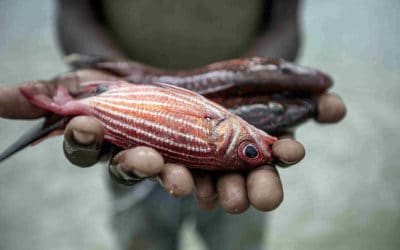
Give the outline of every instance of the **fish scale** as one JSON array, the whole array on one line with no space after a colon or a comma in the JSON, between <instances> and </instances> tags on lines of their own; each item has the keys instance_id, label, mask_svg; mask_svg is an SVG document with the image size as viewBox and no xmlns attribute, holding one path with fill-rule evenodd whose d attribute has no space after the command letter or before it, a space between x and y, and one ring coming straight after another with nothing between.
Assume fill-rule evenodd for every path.
<instances>
[{"instance_id":1,"label":"fish scale","mask_svg":"<svg viewBox=\"0 0 400 250\"><path fill-rule=\"evenodd\" d=\"M176 135L178 141L189 143L196 143L208 144L206 139L208 130L205 129L207 121L201 117L191 115L181 112L173 112L178 109L173 105L179 103L180 100L178 96L174 101L168 100L164 102L165 106L149 105L143 104L136 104L133 107L131 102L122 102L127 96L115 96L111 99L107 95L94 98L91 102L92 107L101 114L106 115L111 115L116 119L123 119L130 123L134 123L135 126L142 127L147 131L152 130L157 133ZM154 100L154 96L150 94L146 96L141 96L141 101L148 100ZM155 109L163 112L167 116L161 116L153 115L155 114L150 112ZM175 118L186 122L182 124L178 124L179 128L176 128L176 123ZM193 110L199 110L203 107L193 105ZM173 119L165 119L168 117Z\"/></svg>"},{"instance_id":2,"label":"fish scale","mask_svg":"<svg viewBox=\"0 0 400 250\"><path fill-rule=\"evenodd\" d=\"M280 134L289 128L317 115L317 107L313 96L326 92L333 83L332 79L324 73L314 69L298 65L279 59L256 57L228 60L207 65L198 69L174 71L159 69L135 62L112 60L94 56L75 56L71 63L77 68L84 67L99 70L115 79L123 79L133 83L150 84L154 82L161 82L179 86L202 94L211 100L226 107L260 129L276 134ZM74 100L105 92L109 96L118 94L120 99L131 103L131 109L140 102L149 104L148 114L167 120L156 120L161 123L175 121L174 128L185 131L182 125L187 125L189 120L195 129L202 126L195 127L197 123L192 116L186 116L179 118L174 114L158 110L159 106L174 105L177 112L190 113L195 117L197 112L205 112L205 120L219 115L221 119L231 119L224 116L226 110L205 104L197 105L205 100L186 93L168 90L154 86L145 86L147 90L153 92L151 97L145 91L142 86L135 84L135 89L130 89L128 85L113 89L109 88L112 84L121 85L119 81L114 81L105 88L99 88L91 92L80 91L88 83L81 79L80 70L55 77L49 81L38 81L39 85L46 86L48 82L56 86L72 83L78 89L71 89L72 95L66 101L68 94L66 90L58 96L56 92L51 105L48 96L43 96L39 98L34 96L40 93L40 86L36 91L28 86L22 86L20 89L33 104L39 107L67 117L63 118L58 116L41 123L20 138L12 145L0 154L0 162L32 143L56 131L62 134L62 129L72 116L84 114L94 114L89 112L82 113L82 110L88 111L87 107L76 108L75 104L71 106L67 101ZM215 131L226 132L225 141L215 141L210 143L213 152L224 152L221 148L228 147L228 154L239 153L236 143L245 139L244 133L235 133L229 130L246 128L247 134L257 134L254 127L249 129L248 124L243 126L226 126L225 130L213 127L211 135L214 136ZM151 145L140 138L130 137L131 142L122 143L127 135L117 129L127 129L130 124L124 124L118 128L112 128L108 123L114 119L104 117L104 125L114 137L105 134L109 141L123 145L127 148L135 144ZM226 166L236 162L227 156L218 155L218 160L223 162ZM189 149L198 149L202 140L188 140ZM151 144L156 148L168 148L168 141L164 136L159 145ZM202 138L204 134L198 133L194 128L191 138ZM173 96L177 95L182 98L180 102L170 101L169 95ZM274 137L262 136L271 145ZM262 146L260 150L270 157L266 146ZM179 135L176 139L168 133L172 140L187 140ZM262 141L251 136L250 140L258 143ZM270 107L274 103L279 103L279 109ZM95 73L96 78L84 76L84 79L98 80ZM141 96L148 96L150 100L143 100ZM156 139L155 135L151 134L151 140ZM202 128L198 131L204 131L210 128ZM226 141L229 136L232 143ZM191 158L191 154L184 157ZM241 146L240 150L246 149Z\"/></svg>"},{"instance_id":3,"label":"fish scale","mask_svg":"<svg viewBox=\"0 0 400 250\"><path fill-rule=\"evenodd\" d=\"M151 85L135 84L118 81L103 82L88 82L81 84L82 90L86 97L79 99L72 98L65 86L59 85L53 99L41 93L35 83L21 87L20 91L32 104L38 107L68 118L78 115L88 115L97 118L105 128L105 134L104 139L120 147L127 149L137 146L148 146L156 149L163 155L167 162L179 163L190 167L211 170L227 170L251 168L272 162L272 156L270 147L277 139L254 127L221 106L200 95L185 89L160 83ZM65 125L61 123L59 127L55 125L54 130L63 130Z\"/></svg>"},{"instance_id":4,"label":"fish scale","mask_svg":"<svg viewBox=\"0 0 400 250\"><path fill-rule=\"evenodd\" d=\"M202 100L194 100L178 93L165 93L165 91L149 86L141 86L143 87L121 89L120 91L116 90L91 98L89 103L92 108L91 114L98 118L102 123L106 124L107 133L114 137L113 143L124 148L130 148L140 145L144 145L158 149L170 161L184 163L188 165L205 165L212 168L215 163L215 157L213 156L212 149L208 142L211 129L215 124L214 120L204 118L199 111L209 109L217 110L222 116L223 109L208 101ZM184 112L179 112L178 107L182 107L182 103L189 103L191 109ZM167 116L158 116L151 112L156 109L163 112ZM176 123L176 120L186 121L183 123ZM138 96L141 100L135 100ZM197 113L191 113L194 109ZM126 141L126 137L131 138ZM164 96L159 93L165 94Z\"/></svg>"},{"instance_id":5,"label":"fish scale","mask_svg":"<svg viewBox=\"0 0 400 250\"><path fill-rule=\"evenodd\" d=\"M201 146L206 147L207 145L207 135L203 132L186 125L179 124L178 128L175 123L174 125L169 121L161 120L154 116L145 115L145 112L131 112L119 113L120 110L110 107L109 105L103 108L101 105L95 105L93 115L97 117L102 121L109 124L115 130L121 130L124 134L137 137L146 137L153 146L157 144L168 146L172 148L188 149L197 148ZM201 125L205 126L203 119L197 119L198 125L201 126ZM211 150L207 147L206 154ZM193 151L206 151L204 150L190 150ZM181 116L176 118L184 119ZM174 139L165 139L170 137ZM171 142L167 144L165 141ZM174 129L172 125L176 126ZM118 145L121 146L126 147L128 146Z\"/></svg>"}]
</instances>

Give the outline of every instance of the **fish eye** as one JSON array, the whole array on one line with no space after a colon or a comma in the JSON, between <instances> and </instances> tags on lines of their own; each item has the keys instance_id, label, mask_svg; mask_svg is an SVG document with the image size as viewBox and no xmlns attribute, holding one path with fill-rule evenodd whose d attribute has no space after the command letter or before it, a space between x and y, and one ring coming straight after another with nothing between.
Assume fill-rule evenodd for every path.
<instances>
[{"instance_id":1,"label":"fish eye","mask_svg":"<svg viewBox=\"0 0 400 250\"><path fill-rule=\"evenodd\" d=\"M246 146L245 147L243 151L243 154L247 157L251 159L253 159L257 158L259 154L257 150L254 145L250 144Z\"/></svg>"},{"instance_id":2,"label":"fish eye","mask_svg":"<svg viewBox=\"0 0 400 250\"><path fill-rule=\"evenodd\" d=\"M250 164L258 164L263 158L257 145L253 144L254 143L247 141L245 141L241 143L238 149L238 153L240 158L246 162Z\"/></svg>"},{"instance_id":3,"label":"fish eye","mask_svg":"<svg viewBox=\"0 0 400 250\"><path fill-rule=\"evenodd\" d=\"M98 95L106 91L107 89L108 88L104 85L98 85L95 90L94 93L96 95Z\"/></svg>"}]
</instances>

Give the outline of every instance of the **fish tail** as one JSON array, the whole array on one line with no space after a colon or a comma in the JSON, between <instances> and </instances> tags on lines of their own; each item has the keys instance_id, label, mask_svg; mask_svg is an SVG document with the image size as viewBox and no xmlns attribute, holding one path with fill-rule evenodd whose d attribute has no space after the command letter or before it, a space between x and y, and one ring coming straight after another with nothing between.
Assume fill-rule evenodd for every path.
<instances>
[{"instance_id":1,"label":"fish tail","mask_svg":"<svg viewBox=\"0 0 400 250\"><path fill-rule=\"evenodd\" d=\"M62 85L58 85L55 90L55 92L51 95L54 97L50 97L48 91L43 91L43 85L33 82L33 83L21 86L19 89L20 93L32 104L38 107L52 112L57 114L64 115L64 110L63 112L62 106L66 103L73 100L73 97L68 93L68 89Z\"/></svg>"},{"instance_id":2,"label":"fish tail","mask_svg":"<svg viewBox=\"0 0 400 250\"><path fill-rule=\"evenodd\" d=\"M80 115L84 115L89 113L89 107L83 102L72 97L66 87L62 85L58 85L53 91L50 95L48 92L44 91L42 85L35 83L24 85L19 88L20 93L33 105L40 108L51 112L57 115L64 116ZM99 85L92 83L85 88L89 89L94 88Z\"/></svg>"},{"instance_id":3,"label":"fish tail","mask_svg":"<svg viewBox=\"0 0 400 250\"><path fill-rule=\"evenodd\" d=\"M34 144L36 144L47 138L55 135L60 134L64 131L65 123L66 125L67 118L63 118L57 117L57 119L47 119L41 122L32 128L23 135L15 142L7 148L2 152L0 154L0 162L5 160L14 154L28 146Z\"/></svg>"}]
</instances>

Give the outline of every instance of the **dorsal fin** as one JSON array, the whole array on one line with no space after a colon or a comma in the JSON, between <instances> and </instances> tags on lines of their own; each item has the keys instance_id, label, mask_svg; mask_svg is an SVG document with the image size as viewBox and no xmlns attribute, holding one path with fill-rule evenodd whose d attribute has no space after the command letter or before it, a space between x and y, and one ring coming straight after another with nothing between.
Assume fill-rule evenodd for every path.
<instances>
[{"instance_id":1,"label":"dorsal fin","mask_svg":"<svg viewBox=\"0 0 400 250\"><path fill-rule=\"evenodd\" d=\"M171 90L178 93L196 98L204 98L203 96L199 94L184 88L178 87L173 85L160 82L154 82L152 83L145 83L148 85L153 85L167 89Z\"/></svg>"},{"instance_id":2,"label":"dorsal fin","mask_svg":"<svg viewBox=\"0 0 400 250\"><path fill-rule=\"evenodd\" d=\"M223 107L209 100L203 96L195 92L183 88L168 84L164 83L156 82L149 85L153 85L167 89L187 96L193 98L200 100L205 103L205 107L204 112L205 118L216 119L221 119L226 111Z\"/></svg>"},{"instance_id":3,"label":"dorsal fin","mask_svg":"<svg viewBox=\"0 0 400 250\"><path fill-rule=\"evenodd\" d=\"M85 68L104 70L121 77L126 77L132 74L132 72L139 71L144 71L150 69L156 71L160 70L140 63L119 58L110 58L103 56L96 55L78 54L70 54L64 58L65 62L72 66L75 70Z\"/></svg>"},{"instance_id":4,"label":"dorsal fin","mask_svg":"<svg viewBox=\"0 0 400 250\"><path fill-rule=\"evenodd\" d=\"M101 62L104 62L113 61L103 56L95 55L91 55L74 53L68 55L64 57L64 61L75 69L88 68L96 68L96 65Z\"/></svg>"}]
</instances>

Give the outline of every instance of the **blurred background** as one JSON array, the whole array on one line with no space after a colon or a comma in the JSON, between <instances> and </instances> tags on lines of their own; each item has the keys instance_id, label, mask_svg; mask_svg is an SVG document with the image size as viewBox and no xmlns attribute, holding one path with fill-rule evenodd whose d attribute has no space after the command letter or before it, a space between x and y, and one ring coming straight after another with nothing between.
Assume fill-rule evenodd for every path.
<instances>
[{"instance_id":1,"label":"blurred background","mask_svg":"<svg viewBox=\"0 0 400 250\"><path fill-rule=\"evenodd\" d=\"M285 191L285 201L276 211L269 213L266 238L268 249L400 249L400 168L397 158L400 151L398 140L400 97L400 0L355 0L347 1L305 0L302 6L303 41L299 63L319 68L331 74L335 80L334 92L340 93L348 107L348 114L344 121L334 126L323 126L310 122L297 131L297 137L306 146L307 156L298 166L280 171ZM104 166L82 169L73 167L64 159L61 147L61 137L43 142L40 146L27 149L0 166L0 249L116 249L116 242L110 225L112 210ZM0 0L0 86L33 79L46 79L67 70L55 39L54 22L54 2L49 0ZM32 124L26 121L13 121L0 119L0 152ZM189 221L182 232L182 249L204 249Z\"/></svg>"}]
</instances>

